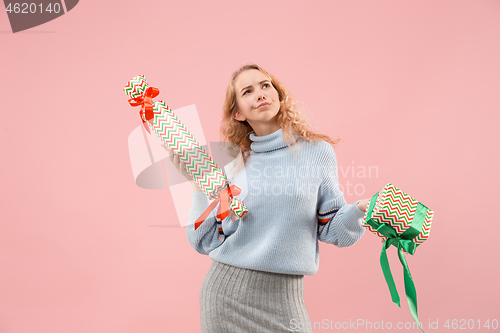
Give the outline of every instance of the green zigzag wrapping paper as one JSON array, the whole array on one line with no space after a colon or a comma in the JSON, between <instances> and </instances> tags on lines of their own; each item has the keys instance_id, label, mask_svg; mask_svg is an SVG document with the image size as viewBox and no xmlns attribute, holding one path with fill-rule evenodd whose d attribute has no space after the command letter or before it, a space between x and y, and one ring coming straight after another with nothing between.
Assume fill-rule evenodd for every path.
<instances>
[{"instance_id":1,"label":"green zigzag wrapping paper","mask_svg":"<svg viewBox=\"0 0 500 333\"><path fill-rule=\"evenodd\" d=\"M384 276L391 294L392 301L400 307L400 300L392 275L386 253L386 249L393 245L398 249L398 256L404 269L404 276L405 290L411 314L416 322L418 322L417 300L416 291L410 271L404 255L405 252L413 255L417 247L428 239L434 212L401 190L389 183L379 192L372 197L364 217L363 224L365 228L381 237L384 243L381 251L380 261Z\"/></svg>"},{"instance_id":2,"label":"green zigzag wrapping paper","mask_svg":"<svg viewBox=\"0 0 500 333\"><path fill-rule=\"evenodd\" d=\"M179 154L179 158L185 163L187 171L207 196L212 199L217 199L222 191L228 191L229 187L229 181L220 168L215 164L210 156L206 153L202 147L185 126L172 111L165 102L161 101L152 102L152 97L154 97L160 92L155 88L149 87L146 80L143 75L138 75L128 82L124 89L125 93L130 97L129 103L133 106L142 105L140 114L143 121L160 139L163 143L174 151ZM229 209L232 209L236 215L242 218L249 212L240 199L232 196L229 189L229 195L231 199ZM225 211L221 212L221 206L225 206L224 202L219 207L217 218L219 219L223 218L227 215ZM196 222L195 229L203 222ZM148 102L152 112L148 109ZM152 92L154 89L156 93Z\"/></svg>"}]
</instances>

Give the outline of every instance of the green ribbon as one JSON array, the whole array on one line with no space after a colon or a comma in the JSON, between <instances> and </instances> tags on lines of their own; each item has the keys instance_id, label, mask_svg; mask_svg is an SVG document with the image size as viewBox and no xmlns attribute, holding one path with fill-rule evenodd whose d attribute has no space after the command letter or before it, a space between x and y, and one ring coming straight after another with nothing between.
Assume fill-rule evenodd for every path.
<instances>
[{"instance_id":1,"label":"green ribbon","mask_svg":"<svg viewBox=\"0 0 500 333\"><path fill-rule=\"evenodd\" d=\"M406 296L410 311L415 321L419 323L417 307L417 298L416 291L407 262L403 253L403 249L410 254L413 255L418 245L412 240L421 233L425 218L428 208L418 202L415 214L410 227L400 235L389 225L385 223L380 223L372 218L372 213L379 193L376 193L371 199L367 214L366 223L383 235L388 238L383 245L380 257L380 261L383 273L391 295L392 301L400 307L400 299L390 268L386 253L386 249L393 245L398 249L398 257L404 269L404 280ZM419 327L423 333L424 332L420 324Z\"/></svg>"}]
</instances>

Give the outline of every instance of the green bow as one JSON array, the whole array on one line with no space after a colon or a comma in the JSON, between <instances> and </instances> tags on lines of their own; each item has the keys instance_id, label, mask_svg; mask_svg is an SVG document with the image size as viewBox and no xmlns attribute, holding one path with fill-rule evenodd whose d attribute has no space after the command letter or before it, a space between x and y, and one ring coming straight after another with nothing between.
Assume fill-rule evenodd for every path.
<instances>
[{"instance_id":1,"label":"green bow","mask_svg":"<svg viewBox=\"0 0 500 333\"><path fill-rule=\"evenodd\" d=\"M404 269L404 282L406 295L410 311L415 321L419 324L419 328L423 331L418 319L417 302L416 290L414 285L408 265L404 256L403 249L410 254L413 255L418 245L412 240L421 233L425 218L428 208L418 202L415 214L410 227L400 235L389 225L385 223L380 223L372 218L372 213L379 193L376 193L372 198L368 209L366 223L383 235L388 238L384 243L381 252L380 261L384 276L392 297L392 301L400 307L400 299L392 275L386 253L386 249L393 245L398 249L398 257Z\"/></svg>"}]
</instances>

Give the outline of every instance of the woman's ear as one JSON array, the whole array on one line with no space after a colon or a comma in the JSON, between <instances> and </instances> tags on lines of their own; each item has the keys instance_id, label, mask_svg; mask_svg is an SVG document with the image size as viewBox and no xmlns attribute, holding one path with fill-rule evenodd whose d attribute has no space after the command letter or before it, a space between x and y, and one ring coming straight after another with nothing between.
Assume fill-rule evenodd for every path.
<instances>
[{"instance_id":1,"label":"woman's ear","mask_svg":"<svg viewBox=\"0 0 500 333\"><path fill-rule=\"evenodd\" d=\"M234 115L234 119L235 119L239 121L244 121L247 119L238 111L236 111Z\"/></svg>"}]
</instances>

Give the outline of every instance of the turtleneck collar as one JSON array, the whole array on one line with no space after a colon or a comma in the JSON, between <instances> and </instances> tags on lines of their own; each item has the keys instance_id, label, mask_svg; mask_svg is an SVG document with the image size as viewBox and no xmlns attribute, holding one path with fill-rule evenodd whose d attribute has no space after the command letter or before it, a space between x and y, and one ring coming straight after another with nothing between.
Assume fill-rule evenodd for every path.
<instances>
[{"instance_id":1,"label":"turtleneck collar","mask_svg":"<svg viewBox=\"0 0 500 333\"><path fill-rule=\"evenodd\" d=\"M263 136L258 136L254 134L256 133L251 133L249 137L252 143L250 147L252 151L256 153L260 153L267 152L275 150L280 149L287 146L281 127L280 129L270 134ZM296 133L295 138L297 140L299 136Z\"/></svg>"}]
</instances>

